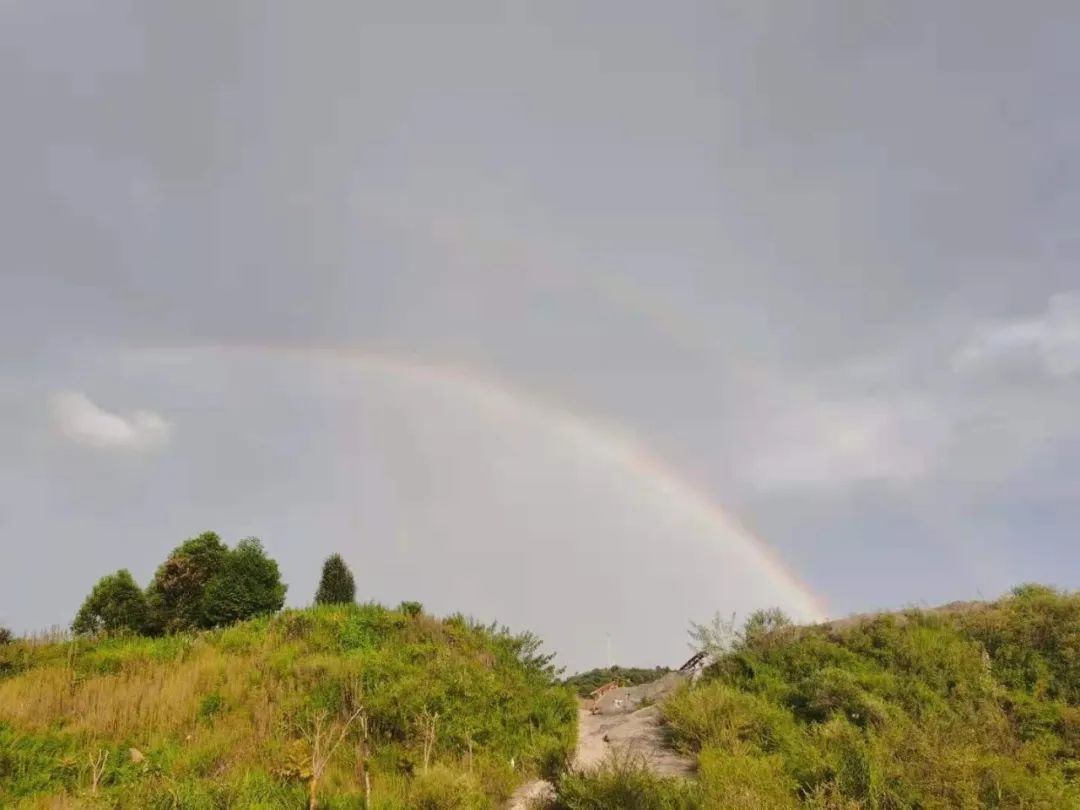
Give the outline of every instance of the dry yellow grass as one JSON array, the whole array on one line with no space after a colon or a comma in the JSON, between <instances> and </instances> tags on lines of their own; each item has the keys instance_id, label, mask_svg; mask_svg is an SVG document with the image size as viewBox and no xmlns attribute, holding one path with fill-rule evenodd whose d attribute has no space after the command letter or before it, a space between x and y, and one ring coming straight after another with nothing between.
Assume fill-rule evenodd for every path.
<instances>
[{"instance_id":1,"label":"dry yellow grass","mask_svg":"<svg viewBox=\"0 0 1080 810\"><path fill-rule=\"evenodd\" d=\"M65 666L44 667L0 682L0 721L34 732L44 732L58 728L92 740L132 740L148 746L167 738L196 741L203 746L228 748L230 761L258 759L273 734L286 701L287 684L273 677L265 677L265 660L252 655L224 655L220 649L198 641L183 661L133 660L114 673L80 674ZM229 724L212 728L200 723L200 708L210 693L216 694L223 711L230 712Z\"/></svg>"}]
</instances>

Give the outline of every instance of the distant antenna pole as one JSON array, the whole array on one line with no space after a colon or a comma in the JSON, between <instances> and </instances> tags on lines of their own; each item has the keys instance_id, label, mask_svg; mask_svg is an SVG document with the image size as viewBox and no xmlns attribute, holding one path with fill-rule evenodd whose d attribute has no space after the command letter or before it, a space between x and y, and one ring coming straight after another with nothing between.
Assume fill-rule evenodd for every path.
<instances>
[{"instance_id":1,"label":"distant antenna pole","mask_svg":"<svg viewBox=\"0 0 1080 810\"><path fill-rule=\"evenodd\" d=\"M608 670L613 666L612 657L612 649L611 634L607 632L606 637L607 663Z\"/></svg>"}]
</instances>

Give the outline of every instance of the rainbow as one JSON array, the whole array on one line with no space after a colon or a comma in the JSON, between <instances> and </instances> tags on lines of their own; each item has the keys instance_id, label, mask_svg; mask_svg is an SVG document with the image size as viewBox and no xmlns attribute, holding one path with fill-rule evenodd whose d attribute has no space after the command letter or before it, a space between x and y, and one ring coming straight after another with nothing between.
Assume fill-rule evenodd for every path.
<instances>
[{"instance_id":1,"label":"rainbow","mask_svg":"<svg viewBox=\"0 0 1080 810\"><path fill-rule=\"evenodd\" d=\"M262 344L205 347L218 351L268 353L283 356L326 359L347 362L362 369L441 389L440 393L469 397L489 413L523 416L541 421L579 452L602 459L638 479L659 508L672 511L700 525L723 542L731 542L747 564L760 568L790 600L788 607L799 621L823 621L829 614L823 601L793 572L767 543L750 532L705 492L631 436L614 426L575 413L473 368L440 362L397 350Z\"/></svg>"}]
</instances>

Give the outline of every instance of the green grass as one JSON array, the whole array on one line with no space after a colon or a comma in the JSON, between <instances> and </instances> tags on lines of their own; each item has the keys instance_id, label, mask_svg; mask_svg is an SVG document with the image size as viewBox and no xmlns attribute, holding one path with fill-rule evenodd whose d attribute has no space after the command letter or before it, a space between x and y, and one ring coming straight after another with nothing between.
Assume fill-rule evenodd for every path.
<instances>
[{"instance_id":1,"label":"green grass","mask_svg":"<svg viewBox=\"0 0 1080 810\"><path fill-rule=\"evenodd\" d=\"M234 808L294 808L307 806L315 731L321 727L325 743L344 735L317 784L320 808L364 808L363 769L369 769L373 808L481 808L498 806L518 782L552 762L564 761L576 738L576 707L571 690L556 683L553 668L537 652L535 639L455 617L445 619L365 605L296 610L210 632L151 639L139 637L48 643L17 641L0 646L0 807ZM95 791L93 759L103 762ZM132 747L146 757L141 763L132 760Z\"/></svg>"},{"instance_id":2,"label":"green grass","mask_svg":"<svg viewBox=\"0 0 1080 810\"><path fill-rule=\"evenodd\" d=\"M740 644L716 664L698 685L681 689L664 704L663 712L675 745L698 760L698 779L691 783L658 779L626 765L562 780L559 806L568 810L623 806L648 810L670 808L885 810L944 808L987 808L1041 810L1080 808L1080 596L1030 585L997 602L887 615L807 628L784 628Z\"/></svg>"}]
</instances>

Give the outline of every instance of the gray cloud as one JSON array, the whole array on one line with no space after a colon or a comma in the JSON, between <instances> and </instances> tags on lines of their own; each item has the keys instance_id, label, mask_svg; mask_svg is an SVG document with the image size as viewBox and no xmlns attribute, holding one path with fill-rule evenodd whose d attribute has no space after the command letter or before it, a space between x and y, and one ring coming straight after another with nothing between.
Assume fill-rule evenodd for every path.
<instances>
[{"instance_id":1,"label":"gray cloud","mask_svg":"<svg viewBox=\"0 0 1080 810\"><path fill-rule=\"evenodd\" d=\"M0 97L5 101L0 176L0 538L38 537L0 570L0 617L23 629L68 620L95 575L124 565L145 576L183 536L213 526L229 538L259 533L280 560L297 604L309 598L321 554L352 547L363 592L542 625L574 665L601 662L580 639L582 615L613 623L646 589L655 608L647 628L619 639L628 662L654 663L680 645L686 618L752 600L741 584L752 580L707 534L641 504L657 496L604 465L559 453L542 423L498 419L435 387L395 388L354 370L350 351L417 356L435 366L471 369L623 436L760 535L837 611L997 592L1020 576L1059 581L1080 562L1066 531L1080 524L1076 301L1080 204L1080 114L1070 101L1080 81L1080 12L1075 3L821 3L803 8L786 2L405 5L188 3L159 6L108 0L88 12L61 0L5 5L0 33ZM565 598L552 605L548 583L514 589L522 558L541 568L543 548L583 564ZM167 434L152 419L128 414L130 402L184 427L167 452L143 452ZM67 603L37 586L34 573L59 555L72 562L56 581ZM68 398L63 423L43 403L58 389L92 392L93 401ZM326 352L239 352L241 347L322 347ZM584 588L594 569L604 577L600 592Z\"/></svg>"},{"instance_id":2,"label":"gray cloud","mask_svg":"<svg viewBox=\"0 0 1080 810\"><path fill-rule=\"evenodd\" d=\"M1009 320L978 330L954 356L953 361L957 369L963 371L981 371L1016 362L1033 364L1052 377L1069 377L1080 373L1080 291L1053 294L1049 300L1045 311L1036 316Z\"/></svg>"},{"instance_id":3,"label":"gray cloud","mask_svg":"<svg viewBox=\"0 0 1080 810\"><path fill-rule=\"evenodd\" d=\"M948 431L943 417L924 402L866 398L861 400L833 401L793 400L787 410L770 419L765 443L752 447L752 453L746 460L747 477L756 486L766 489L807 488L843 489L862 482L906 481L927 477L935 471L938 451Z\"/></svg>"}]
</instances>

